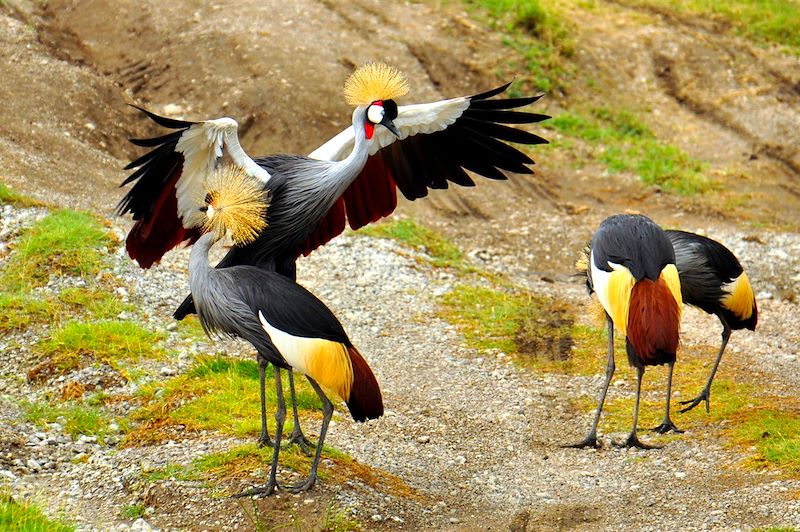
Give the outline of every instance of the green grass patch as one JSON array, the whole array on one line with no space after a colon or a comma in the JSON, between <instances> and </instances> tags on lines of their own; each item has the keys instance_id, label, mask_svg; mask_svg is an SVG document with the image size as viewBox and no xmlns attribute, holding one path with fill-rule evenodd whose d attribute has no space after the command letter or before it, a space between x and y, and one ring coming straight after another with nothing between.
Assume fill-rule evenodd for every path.
<instances>
[{"instance_id":1,"label":"green grass patch","mask_svg":"<svg viewBox=\"0 0 800 532\"><path fill-rule=\"evenodd\" d=\"M37 323L49 321L57 318L59 308L50 301L22 292L17 293L0 293L0 332L5 332L24 329L32 323Z\"/></svg>"},{"instance_id":2,"label":"green grass patch","mask_svg":"<svg viewBox=\"0 0 800 532\"><path fill-rule=\"evenodd\" d=\"M128 520L135 520L144 517L146 508L144 504L136 503L124 507L120 512L120 518Z\"/></svg>"},{"instance_id":3,"label":"green grass patch","mask_svg":"<svg viewBox=\"0 0 800 532\"><path fill-rule=\"evenodd\" d=\"M365 530L355 518L349 510L338 507L332 503L327 508L321 530L328 532L344 532Z\"/></svg>"},{"instance_id":4,"label":"green grass patch","mask_svg":"<svg viewBox=\"0 0 800 532\"><path fill-rule=\"evenodd\" d=\"M706 413L703 402L691 411L684 414L679 413L679 400L689 400L701 392L708 377L716 351L716 345L679 352L674 374L673 385L672 419L678 427L704 433L710 431L725 439L729 446L745 452L748 457L744 463L752 467L777 469L796 479L800 473L800 410L795 403L787 405L785 400L761 394L761 388L738 377L739 369L724 364L711 386L710 413ZM666 368L648 368L643 379L639 427L642 431L660 424L664 414L666 385ZM625 432L630 431L634 401L633 397L620 397L612 382L600 423L600 432ZM627 366L624 350L617 349L615 380L623 379L627 381L626 391L634 391L635 371ZM596 395L577 400L578 408L587 412L596 409ZM597 357L595 374L602 374L605 357Z\"/></svg>"},{"instance_id":5,"label":"green grass patch","mask_svg":"<svg viewBox=\"0 0 800 532\"><path fill-rule=\"evenodd\" d=\"M237 446L225 452L214 453L197 458L185 466L172 464L143 473L143 479L147 482L169 479L192 481L205 481L217 485L231 480L258 479L266 483L272 461L273 449L268 447L261 448L254 443ZM400 479L391 474L360 463L340 451L324 445L322 457L333 463L330 467L321 462L318 473L320 479L329 483L342 484L352 480L369 486L382 492L405 498L419 499L420 495ZM289 468L303 476L308 474L313 458L306 456L296 445L281 448L279 456L279 467Z\"/></svg>"},{"instance_id":6,"label":"green grass patch","mask_svg":"<svg viewBox=\"0 0 800 532\"><path fill-rule=\"evenodd\" d=\"M62 289L56 298L68 308L73 314L78 313L94 320L110 320L115 318L123 312L130 312L134 310L133 305L124 302L115 294L107 290L97 287L86 288L71 287Z\"/></svg>"},{"instance_id":7,"label":"green grass patch","mask_svg":"<svg viewBox=\"0 0 800 532\"><path fill-rule=\"evenodd\" d=\"M111 422L116 422L119 427L126 427L127 421L123 419L113 419L102 407L70 401L62 404L53 404L46 402L26 402L21 405L24 417L28 421L43 428L52 423L57 423L61 424L65 432L75 440L81 435L96 436L101 443L114 432L111 427Z\"/></svg>"},{"instance_id":8,"label":"green grass patch","mask_svg":"<svg viewBox=\"0 0 800 532\"><path fill-rule=\"evenodd\" d=\"M0 205L5 204L10 204L21 207L40 206L39 202L31 198L18 193L13 190L3 183L0 183Z\"/></svg>"},{"instance_id":9,"label":"green grass patch","mask_svg":"<svg viewBox=\"0 0 800 532\"><path fill-rule=\"evenodd\" d=\"M51 336L40 341L36 346L36 350L43 358L47 358L55 373L63 373L96 362L104 362L119 370L123 363L147 359L158 359L165 356L165 351L158 344L164 338L162 333L149 331L136 323L128 321L103 320L94 322L71 321L54 331Z\"/></svg>"},{"instance_id":10,"label":"green grass patch","mask_svg":"<svg viewBox=\"0 0 800 532\"><path fill-rule=\"evenodd\" d=\"M431 263L438 267L457 267L461 265L463 260L463 252L456 246L436 231L408 219L395 219L367 226L359 230L358 234L395 240L404 244L418 251L424 252L431 257Z\"/></svg>"},{"instance_id":11,"label":"green grass patch","mask_svg":"<svg viewBox=\"0 0 800 532\"><path fill-rule=\"evenodd\" d=\"M568 60L574 53L573 31L566 18L560 12L555 2L548 0L464 0L465 4L471 8L474 16L494 29L504 32L503 44L516 51L522 59L522 65L513 60L508 69L517 73L522 66L529 74L529 78L524 81L544 93L563 89L570 74L570 67Z\"/></svg>"},{"instance_id":12,"label":"green grass patch","mask_svg":"<svg viewBox=\"0 0 800 532\"><path fill-rule=\"evenodd\" d=\"M104 263L103 250L114 242L113 235L91 214L69 210L59 210L48 215L24 233L20 239L3 272L2 281L7 290L22 290L44 285L51 274L60 275L95 276Z\"/></svg>"},{"instance_id":13,"label":"green grass patch","mask_svg":"<svg viewBox=\"0 0 800 532\"><path fill-rule=\"evenodd\" d=\"M458 327L470 346L479 349L498 349L508 354L514 354L518 352L516 340L528 298L523 295L490 288L460 284L440 298L440 316Z\"/></svg>"},{"instance_id":14,"label":"green grass patch","mask_svg":"<svg viewBox=\"0 0 800 532\"><path fill-rule=\"evenodd\" d=\"M212 430L239 436L251 436L260 434L260 406L258 365L255 361L234 359L229 357L216 356L204 358L186 373L163 383L148 384L139 394L143 404L132 416L141 426L129 434L127 440L129 444L144 443L161 440L164 427L183 425L189 430ZM296 379L296 387L298 407L302 411L321 411L321 403L313 390L304 379ZM270 367L267 371L266 399L270 429L274 431L274 412L276 405L273 371ZM283 378L284 394L288 410L290 401L288 379ZM293 429L290 414L285 425L285 430Z\"/></svg>"},{"instance_id":15,"label":"green grass patch","mask_svg":"<svg viewBox=\"0 0 800 532\"><path fill-rule=\"evenodd\" d=\"M217 483L227 480L254 477L263 477L265 482L272 462L273 449L269 447L260 447L254 443L241 445L227 451L213 453L197 458L187 465L168 464L164 467L144 472L143 479L148 482L170 479L189 481L203 480ZM296 445L280 449L279 462L281 467L287 467L296 471L309 471L312 458L307 457ZM322 456L339 461L352 461L348 456L325 445ZM321 479L327 479L327 469L321 467L318 473Z\"/></svg>"},{"instance_id":16,"label":"green grass patch","mask_svg":"<svg viewBox=\"0 0 800 532\"><path fill-rule=\"evenodd\" d=\"M648 127L636 118L634 114L626 110L613 111L605 108L594 108L590 117L569 112L560 114L546 123L545 127L555 130L567 136L577 138L591 144L598 144L602 146L600 158L611 172L632 172L638 175L645 184L683 195L701 194L714 189L714 185L703 173L706 169L706 164L699 160L693 158L675 146L662 143ZM555 145L563 144L564 141L556 141Z\"/></svg>"},{"instance_id":17,"label":"green grass patch","mask_svg":"<svg viewBox=\"0 0 800 532\"><path fill-rule=\"evenodd\" d=\"M759 408L749 409L735 416L735 425L731 430L733 440L740 445L747 446L755 446L758 454L750 460L752 464L759 467L778 467L789 472L796 477L800 471L800 412L796 411L792 412L781 410L774 407L762 406Z\"/></svg>"},{"instance_id":18,"label":"green grass patch","mask_svg":"<svg viewBox=\"0 0 800 532\"><path fill-rule=\"evenodd\" d=\"M190 315L177 322L177 327L176 331L185 339L198 340L200 339L207 340L208 338L197 316L195 315Z\"/></svg>"},{"instance_id":19,"label":"green grass patch","mask_svg":"<svg viewBox=\"0 0 800 532\"><path fill-rule=\"evenodd\" d=\"M0 530L15 532L73 532L76 528L60 519L52 520L45 516L36 504L27 499L19 502L6 492L0 492Z\"/></svg>"},{"instance_id":20,"label":"green grass patch","mask_svg":"<svg viewBox=\"0 0 800 532\"><path fill-rule=\"evenodd\" d=\"M714 18L729 24L733 32L759 43L772 43L786 46L795 53L800 53L800 4L795 0L727 0L723 2L712 0L623 0L625 4L669 11L680 14Z\"/></svg>"},{"instance_id":21,"label":"green grass patch","mask_svg":"<svg viewBox=\"0 0 800 532\"><path fill-rule=\"evenodd\" d=\"M121 301L112 293L100 288L82 288L72 287L63 290L54 297L46 297L26 291L8 292L0 292L0 332L22 330L33 324L48 323L57 325L64 319L77 318L95 320L106 320L114 318L124 311L132 311L135 307Z\"/></svg>"},{"instance_id":22,"label":"green grass patch","mask_svg":"<svg viewBox=\"0 0 800 532\"><path fill-rule=\"evenodd\" d=\"M456 325L470 347L482 350L496 349L513 356L523 366L543 371L577 374L594 374L604 359L607 344L604 328L576 323L577 310L562 302L523 290L509 287L501 288L460 284L439 298L439 315L448 322Z\"/></svg>"}]
</instances>

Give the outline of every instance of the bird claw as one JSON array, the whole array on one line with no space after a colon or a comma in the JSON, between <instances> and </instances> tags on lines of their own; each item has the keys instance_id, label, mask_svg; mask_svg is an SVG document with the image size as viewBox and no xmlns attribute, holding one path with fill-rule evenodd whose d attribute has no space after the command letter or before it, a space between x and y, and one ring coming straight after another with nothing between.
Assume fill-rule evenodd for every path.
<instances>
[{"instance_id":1,"label":"bird claw","mask_svg":"<svg viewBox=\"0 0 800 532\"><path fill-rule=\"evenodd\" d=\"M665 434L671 431L677 433L684 433L685 431L677 428L671 420L667 420L658 426L651 429L650 430L657 433L661 434Z\"/></svg>"},{"instance_id":2,"label":"bird claw","mask_svg":"<svg viewBox=\"0 0 800 532\"><path fill-rule=\"evenodd\" d=\"M255 496L260 495L269 496L275 493L279 486L276 480L270 480L265 486L252 488L244 491L240 493L232 495L231 498L241 498Z\"/></svg>"},{"instance_id":3,"label":"bird claw","mask_svg":"<svg viewBox=\"0 0 800 532\"><path fill-rule=\"evenodd\" d=\"M683 405L687 404L690 405L678 411L681 413L684 413L694 408L699 404L704 401L705 403L706 413L710 413L710 400L709 393L708 389L706 389L693 399L683 401L678 402Z\"/></svg>"},{"instance_id":4,"label":"bird claw","mask_svg":"<svg viewBox=\"0 0 800 532\"><path fill-rule=\"evenodd\" d=\"M307 439L300 429L296 427L289 438L287 440L287 446L293 445L293 444L297 445L306 456L310 457L312 454L310 448L316 446L308 439Z\"/></svg>"},{"instance_id":5,"label":"bird claw","mask_svg":"<svg viewBox=\"0 0 800 532\"><path fill-rule=\"evenodd\" d=\"M270 447L270 448L274 447L274 444L272 440L267 436L266 438L262 436L263 437L259 437L258 442L257 444L259 448Z\"/></svg>"},{"instance_id":6,"label":"bird claw","mask_svg":"<svg viewBox=\"0 0 800 532\"><path fill-rule=\"evenodd\" d=\"M628 437L624 442L620 442L612 441L612 445L619 448L628 448L632 447L641 449L645 450L656 449L660 449L662 446L651 445L643 443L640 441L635 433L631 433Z\"/></svg>"},{"instance_id":7,"label":"bird claw","mask_svg":"<svg viewBox=\"0 0 800 532\"><path fill-rule=\"evenodd\" d=\"M580 449L590 447L597 448L601 447L596 437L591 435L578 442L573 444L565 444L560 446L563 448L571 448Z\"/></svg>"},{"instance_id":8,"label":"bird claw","mask_svg":"<svg viewBox=\"0 0 800 532\"><path fill-rule=\"evenodd\" d=\"M285 486L284 485L285 489L291 493L296 494L301 492L310 490L314 485L316 481L317 477L316 473L312 473L309 477L294 484Z\"/></svg>"}]
</instances>

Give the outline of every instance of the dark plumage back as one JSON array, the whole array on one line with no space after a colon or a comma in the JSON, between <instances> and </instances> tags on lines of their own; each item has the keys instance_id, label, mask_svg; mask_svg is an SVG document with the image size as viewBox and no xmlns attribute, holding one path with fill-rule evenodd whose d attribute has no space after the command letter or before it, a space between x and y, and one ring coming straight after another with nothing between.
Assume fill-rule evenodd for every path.
<instances>
[{"instance_id":1,"label":"dark plumage back","mask_svg":"<svg viewBox=\"0 0 800 532\"><path fill-rule=\"evenodd\" d=\"M253 315L264 312L272 324L282 331L297 337L322 339L342 344L347 350L353 372L353 379L349 397L344 398L354 420L361 422L382 416L384 411L381 392L377 381L371 369L358 350L351 342L341 324L331 310L312 293L285 276L250 266L234 266L213 271L218 275L224 275L236 280L233 289L250 308Z\"/></svg>"},{"instance_id":2,"label":"dark plumage back","mask_svg":"<svg viewBox=\"0 0 800 532\"><path fill-rule=\"evenodd\" d=\"M676 230L669 230L665 232L672 243L675 252L676 262L681 281L681 289L684 302L711 314L721 314L733 330L746 328L754 331L757 321L757 307L754 296L752 300L752 313L745 318L728 308L722 303L728 294L722 287L735 282L745 272L733 253L719 242L698 234ZM752 290L745 276L741 281L748 283L743 289L748 290L752 297Z\"/></svg>"},{"instance_id":3,"label":"dark plumage back","mask_svg":"<svg viewBox=\"0 0 800 532\"><path fill-rule=\"evenodd\" d=\"M592 240L591 248L595 263L601 270L612 271L606 263L611 262L624 266L630 270L636 281L646 278L652 280L656 280L665 266L676 261L672 246L661 228L650 219L641 215L612 215L602 222Z\"/></svg>"}]
</instances>

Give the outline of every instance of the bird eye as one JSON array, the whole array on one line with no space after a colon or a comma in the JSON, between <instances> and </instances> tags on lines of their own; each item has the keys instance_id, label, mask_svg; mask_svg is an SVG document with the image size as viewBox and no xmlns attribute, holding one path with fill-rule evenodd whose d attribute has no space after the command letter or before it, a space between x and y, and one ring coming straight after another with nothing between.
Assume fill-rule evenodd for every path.
<instances>
[{"instance_id":1,"label":"bird eye","mask_svg":"<svg viewBox=\"0 0 800 532\"><path fill-rule=\"evenodd\" d=\"M373 104L368 108L367 115L368 120L374 124L380 124L385 114L385 111L381 105Z\"/></svg>"}]
</instances>

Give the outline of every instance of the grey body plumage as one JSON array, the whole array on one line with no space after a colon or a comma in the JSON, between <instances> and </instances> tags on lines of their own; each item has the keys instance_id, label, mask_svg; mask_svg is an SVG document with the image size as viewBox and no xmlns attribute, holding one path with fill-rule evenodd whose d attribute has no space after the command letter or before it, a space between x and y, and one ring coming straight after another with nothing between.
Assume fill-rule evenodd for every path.
<instances>
[{"instance_id":1,"label":"grey body plumage","mask_svg":"<svg viewBox=\"0 0 800 532\"><path fill-rule=\"evenodd\" d=\"M212 268L208 261L208 254L214 243L214 235L208 232L196 242L191 251L189 265L189 279L191 292L194 298L201 324L209 336L241 338L253 344L258 353L259 361L269 362L280 367L286 367L285 363L278 354L249 305L237 296L237 281L234 270Z\"/></svg>"},{"instance_id":2,"label":"grey body plumage","mask_svg":"<svg viewBox=\"0 0 800 532\"><path fill-rule=\"evenodd\" d=\"M322 161L301 156L281 155L255 159L258 164L268 170L272 176L266 187L271 196L271 208L267 216L267 229L251 244L231 249L217 266L221 268L236 264L248 264L285 274L294 280L297 249L301 249L311 233L328 213L333 205L358 176L370 153L363 127L355 127L355 139L353 151L342 161ZM366 108L360 107L353 112L353 124L363 122ZM176 312L176 318L182 318L181 311L186 307L186 302Z\"/></svg>"}]
</instances>

